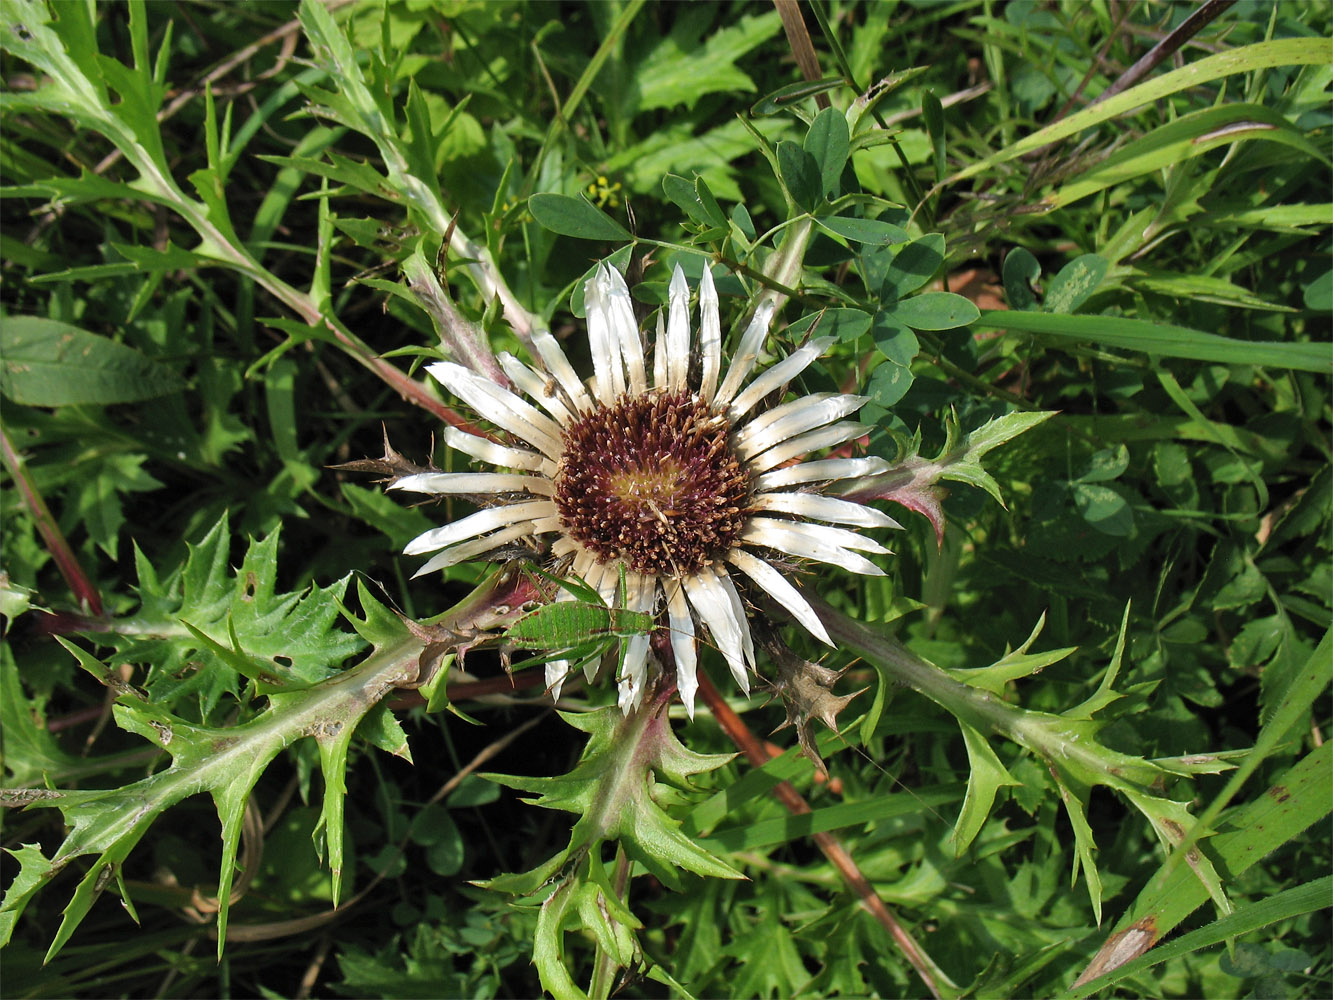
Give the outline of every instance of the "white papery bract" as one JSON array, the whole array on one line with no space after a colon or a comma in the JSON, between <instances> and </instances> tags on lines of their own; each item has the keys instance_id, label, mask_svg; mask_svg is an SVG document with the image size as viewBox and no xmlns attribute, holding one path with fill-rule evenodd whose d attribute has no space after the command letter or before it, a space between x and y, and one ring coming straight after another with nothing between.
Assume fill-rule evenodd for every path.
<instances>
[{"instance_id":1,"label":"white papery bract","mask_svg":"<svg viewBox=\"0 0 1333 1000\"><path fill-rule=\"evenodd\" d=\"M583 382L550 332L533 334L539 371L504 353L499 358L513 391L450 361L431 364L429 374L502 432L505 443L447 427L444 438L451 447L503 471L419 474L399 479L392 488L423 493L489 497L492 504L458 521L429 530L407 545L406 554L436 553L417 575L476 558L527 536L546 537L551 554L615 605L624 566L626 608L654 615L667 628L680 696L692 717L697 686L697 636L702 625L746 694L755 659L743 588L757 587L822 642L833 645L814 609L773 563L809 559L864 574L883 574L867 556L889 551L852 529L898 526L878 510L821 493L830 483L885 471L880 458L800 458L848 443L867 429L849 418L867 401L861 396L825 392L782 401L787 385L827 349L834 337L811 339L786 358L755 374L773 312L771 302L757 308L724 372L717 294L706 267L699 288L699 331L692 348L688 286L679 266L673 272L665 321L660 316L651 363L645 352L627 288L619 272L603 263L586 286L585 299L593 376ZM649 635L625 638L618 701L626 713L641 703L650 665ZM555 659L546 665L547 683L557 696L570 665ZM585 666L590 681L598 668L595 659ZM771 396L778 404L758 409Z\"/></svg>"}]
</instances>

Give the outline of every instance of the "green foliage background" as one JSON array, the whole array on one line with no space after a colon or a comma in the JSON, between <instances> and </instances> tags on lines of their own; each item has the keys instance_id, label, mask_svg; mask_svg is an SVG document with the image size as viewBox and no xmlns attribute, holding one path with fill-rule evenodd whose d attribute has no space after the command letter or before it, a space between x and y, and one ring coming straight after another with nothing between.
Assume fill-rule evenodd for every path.
<instances>
[{"instance_id":1,"label":"green foliage background","mask_svg":"<svg viewBox=\"0 0 1333 1000\"><path fill-rule=\"evenodd\" d=\"M185 995L526 996L552 986L555 965L584 985L610 945L573 920L544 935L539 903L470 884L560 858L570 823L463 769L510 773L520 789L575 769L588 741L535 697L489 696L442 709L443 692L399 693L410 638L393 612L424 619L464 600L480 580L476 564L412 583L403 543L462 509L414 509L336 464L381 454L383 435L412 461L462 466L436 439L446 410L414 368L464 336L521 355L515 322L546 323L577 352L582 279L599 258L634 266L644 313L663 302L672 261L697 278L705 254L742 275L719 283L732 322L770 265L794 261L778 341L790 350L815 321L840 340L811 382L869 394L870 450L950 491L915 493L884 581L837 578L819 590L838 612L888 629L845 628L840 693L869 688L819 740L835 789L791 749L761 770L728 762L658 800L686 837L748 878L635 879L626 900L638 928L623 995L922 996L922 983L807 837L832 829L932 960L945 995L1064 994L1111 934L1150 914L1169 938L1103 990L1138 996L1326 996L1330 990L1327 695L1333 566L1329 559L1333 255L1330 239L1331 9L1323 2L1236 3L1130 93L1089 104L1190 9L1157 3L829 3L802 6L835 111L819 114L774 7L758 4L468 2L80 5L3 0L2 325L5 462L0 700L7 805L3 868L6 995ZM731 753L732 743L705 713L675 735L697 755ZM790 777L815 809L793 820L767 792ZM760 735L784 721L781 705L734 703ZM1186 836L1202 836L1195 868L1167 855ZM223 951L209 938L235 878ZM853 102L886 77L873 108ZM943 541L927 516L942 502Z\"/></svg>"}]
</instances>

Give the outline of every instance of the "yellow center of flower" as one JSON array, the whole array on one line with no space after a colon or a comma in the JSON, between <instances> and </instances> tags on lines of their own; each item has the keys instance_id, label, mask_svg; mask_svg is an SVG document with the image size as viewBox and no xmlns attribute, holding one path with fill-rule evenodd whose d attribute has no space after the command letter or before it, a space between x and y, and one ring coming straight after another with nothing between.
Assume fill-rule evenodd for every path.
<instances>
[{"instance_id":1,"label":"yellow center of flower","mask_svg":"<svg viewBox=\"0 0 1333 1000\"><path fill-rule=\"evenodd\" d=\"M636 572L652 575L687 575L711 563L718 554L735 544L743 527L750 496L749 477L727 443L731 427L723 415L712 410L686 391L656 392L618 398L611 406L600 406L565 429L565 451L555 478L555 501L567 534L608 562L621 559Z\"/></svg>"}]
</instances>

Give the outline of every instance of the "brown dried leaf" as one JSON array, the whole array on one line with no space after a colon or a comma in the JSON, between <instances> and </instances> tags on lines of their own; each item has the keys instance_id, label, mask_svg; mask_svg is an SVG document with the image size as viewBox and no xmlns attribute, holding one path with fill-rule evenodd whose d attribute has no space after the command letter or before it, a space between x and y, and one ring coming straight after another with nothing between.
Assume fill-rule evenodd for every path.
<instances>
[{"instance_id":1,"label":"brown dried leaf","mask_svg":"<svg viewBox=\"0 0 1333 1000\"><path fill-rule=\"evenodd\" d=\"M777 679L770 684L770 689L782 698L787 715L786 721L777 729L795 726L802 753L827 777L827 768L818 751L814 730L815 719L821 721L833 731L838 732L837 715L866 688L841 696L833 695L832 688L842 674L796 655L767 628L755 628L756 635L777 669Z\"/></svg>"},{"instance_id":2,"label":"brown dried leaf","mask_svg":"<svg viewBox=\"0 0 1333 1000\"><path fill-rule=\"evenodd\" d=\"M387 430L382 428L384 455L377 459L370 458L329 466L329 468L341 471L363 472L381 475L380 482L393 482L410 475L440 471L432 465L427 467L419 466L409 461L392 447L387 436Z\"/></svg>"}]
</instances>

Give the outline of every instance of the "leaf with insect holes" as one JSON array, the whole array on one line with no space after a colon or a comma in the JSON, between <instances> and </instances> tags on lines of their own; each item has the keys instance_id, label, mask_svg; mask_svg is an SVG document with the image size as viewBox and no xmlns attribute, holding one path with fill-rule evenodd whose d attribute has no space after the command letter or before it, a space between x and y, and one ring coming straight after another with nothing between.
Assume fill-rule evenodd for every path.
<instances>
[{"instance_id":1,"label":"leaf with insect holes","mask_svg":"<svg viewBox=\"0 0 1333 1000\"><path fill-rule=\"evenodd\" d=\"M346 579L327 588L313 587L302 593L282 593L277 590L279 531L251 544L237 572L231 569L229 518L225 516L191 551L185 565L164 578L136 551L141 606L135 616L139 626L133 635L109 632L101 642L117 650L110 662L148 668L145 685L158 705L191 717L206 718L225 695L236 696L244 679L251 679L270 691L304 687L333 675L345 659L364 646L358 638L337 628ZM184 699L197 699L197 707L175 707Z\"/></svg>"},{"instance_id":2,"label":"leaf with insect holes","mask_svg":"<svg viewBox=\"0 0 1333 1000\"><path fill-rule=\"evenodd\" d=\"M420 645L401 623L393 629L391 616L361 586L359 596L367 618L353 623L361 630L378 636L376 648L401 647L401 655L369 655L356 666L316 683L287 683L272 690L266 708L238 724L216 727L191 723L125 685L113 706L115 722L123 729L143 737L171 755L171 766L123 787L85 790L46 790L25 805L60 809L68 828L67 836L49 859L34 847L19 854L21 870L0 906L0 947L4 944L30 899L76 858L91 856L46 954L48 961L61 951L107 886L116 883L127 907L133 906L119 874L125 861L165 809L203 791L212 796L222 828L221 862L218 879L218 953L221 958L243 821L250 793L272 760L293 742L309 736L316 740L325 791L318 828L331 870L335 904L340 895L343 859L343 808L348 750L354 735L410 760L404 732L379 703L383 696L413 675ZM277 549L254 544L239 588L229 591L239 603L250 601L270 607L266 585L251 578L255 573L271 578ZM259 659L241 645L236 627L227 627L225 643L193 630L200 651L211 646L215 673L238 663L257 663ZM181 575L225 594L209 566L194 565L218 546L208 542L196 549ZM306 604L299 618L314 635L323 610L339 613L339 589L318 592L319 611ZM64 639L60 640L82 668L101 681L115 674L91 654ZM338 657L361 646L356 639L344 644L337 633L328 644ZM124 644L117 662L136 662L132 646ZM303 601L278 599L276 606L300 610ZM178 626L177 646L190 634Z\"/></svg>"}]
</instances>

